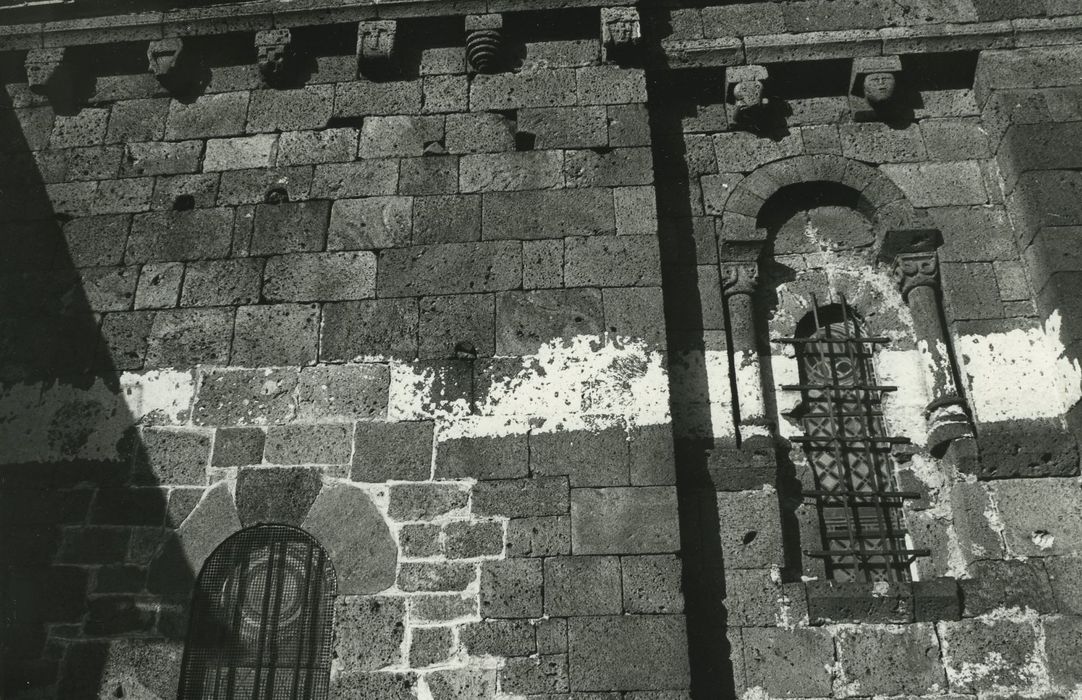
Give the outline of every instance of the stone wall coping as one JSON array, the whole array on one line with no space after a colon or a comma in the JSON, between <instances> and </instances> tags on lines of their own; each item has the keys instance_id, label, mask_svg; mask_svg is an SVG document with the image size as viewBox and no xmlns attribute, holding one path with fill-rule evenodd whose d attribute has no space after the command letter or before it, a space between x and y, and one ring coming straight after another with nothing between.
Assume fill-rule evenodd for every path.
<instances>
[{"instance_id":1,"label":"stone wall coping","mask_svg":"<svg viewBox=\"0 0 1082 700\"><path fill-rule=\"evenodd\" d=\"M299 0L287 3L282 0L264 0L248 3L165 11L0 25L0 51L158 39L166 37L206 35L234 31L255 31L277 27L296 27L369 20L593 7L635 5L636 0L399 0ZM794 50L800 60L821 60L892 54L946 52L1062 45L1082 43L1082 14L1049 18L1005 20L989 22L935 24L867 30L822 31L685 40L662 40L660 54L653 57L653 63L675 68L724 66L794 59Z\"/></svg>"}]
</instances>

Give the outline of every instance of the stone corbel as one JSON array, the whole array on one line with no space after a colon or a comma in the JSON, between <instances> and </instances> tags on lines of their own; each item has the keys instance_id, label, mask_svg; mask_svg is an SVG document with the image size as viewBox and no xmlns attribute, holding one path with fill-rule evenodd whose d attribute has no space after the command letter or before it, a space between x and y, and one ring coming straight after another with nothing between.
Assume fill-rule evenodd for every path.
<instances>
[{"instance_id":1,"label":"stone corbel","mask_svg":"<svg viewBox=\"0 0 1082 700\"><path fill-rule=\"evenodd\" d=\"M937 249L942 239L938 230L888 231L881 257L892 264L892 277L910 310L913 320L915 338L923 360L925 381L931 400L925 411L928 427L928 450L939 457L953 445L965 440L973 440L974 433L967 402L960 392L955 375L955 360L940 305L940 282Z\"/></svg>"},{"instance_id":2,"label":"stone corbel","mask_svg":"<svg viewBox=\"0 0 1082 700\"><path fill-rule=\"evenodd\" d=\"M502 69L506 62L502 14L487 14L485 15L467 15L465 21L467 58L471 69L480 73L495 73Z\"/></svg>"},{"instance_id":3,"label":"stone corbel","mask_svg":"<svg viewBox=\"0 0 1082 700\"><path fill-rule=\"evenodd\" d=\"M148 69L162 85L172 92L182 86L184 82L184 73L186 58L183 38L168 38L149 42L147 50Z\"/></svg>"},{"instance_id":4,"label":"stone corbel","mask_svg":"<svg viewBox=\"0 0 1082 700\"><path fill-rule=\"evenodd\" d=\"M392 68L397 58L397 23L394 19L359 22L356 50L357 54L358 70L360 74L367 74L385 72Z\"/></svg>"},{"instance_id":5,"label":"stone corbel","mask_svg":"<svg viewBox=\"0 0 1082 700\"><path fill-rule=\"evenodd\" d=\"M898 80L903 68L899 56L887 56L867 57L854 59L851 72L849 96L850 110L854 121L876 121L890 115L899 103Z\"/></svg>"},{"instance_id":6,"label":"stone corbel","mask_svg":"<svg viewBox=\"0 0 1082 700\"><path fill-rule=\"evenodd\" d=\"M608 62L625 62L634 57L642 43L642 34L640 17L637 8L631 7L619 7L615 8L601 8L601 24L603 61Z\"/></svg>"},{"instance_id":7,"label":"stone corbel","mask_svg":"<svg viewBox=\"0 0 1082 700\"><path fill-rule=\"evenodd\" d=\"M258 58L258 66L261 74L268 85L278 85L287 81L292 69L292 35L290 30L286 28L263 30L256 33L255 42Z\"/></svg>"},{"instance_id":8,"label":"stone corbel","mask_svg":"<svg viewBox=\"0 0 1082 700\"><path fill-rule=\"evenodd\" d=\"M28 85L31 91L55 100L67 97L73 92L73 81L72 70L66 59L66 48L51 48L49 49L31 49L27 54L25 61L25 67Z\"/></svg>"},{"instance_id":9,"label":"stone corbel","mask_svg":"<svg viewBox=\"0 0 1082 700\"><path fill-rule=\"evenodd\" d=\"M729 66L726 71L725 99L728 121L731 128L757 129L769 103L769 99L764 96L764 85L768 77L767 68L759 65Z\"/></svg>"},{"instance_id":10,"label":"stone corbel","mask_svg":"<svg viewBox=\"0 0 1082 700\"><path fill-rule=\"evenodd\" d=\"M755 256L720 263L720 275L723 295L727 310L730 335L729 341L736 394L733 399L739 418L737 429L742 444L755 436L764 437L771 435L770 422L767 416L763 386L763 376L755 329L754 295L759 281L759 270L756 251Z\"/></svg>"}]
</instances>

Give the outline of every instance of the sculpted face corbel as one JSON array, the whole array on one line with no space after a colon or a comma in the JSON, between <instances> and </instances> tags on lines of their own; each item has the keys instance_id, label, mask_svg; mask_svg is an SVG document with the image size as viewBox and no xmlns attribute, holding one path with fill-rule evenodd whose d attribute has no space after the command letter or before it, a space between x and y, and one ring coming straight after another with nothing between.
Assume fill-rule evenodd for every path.
<instances>
[{"instance_id":1,"label":"sculpted face corbel","mask_svg":"<svg viewBox=\"0 0 1082 700\"><path fill-rule=\"evenodd\" d=\"M288 76L292 55L292 36L289 29L276 29L259 31L256 35L255 44L257 51L257 60L260 72L268 84L274 84L282 82Z\"/></svg>"}]
</instances>

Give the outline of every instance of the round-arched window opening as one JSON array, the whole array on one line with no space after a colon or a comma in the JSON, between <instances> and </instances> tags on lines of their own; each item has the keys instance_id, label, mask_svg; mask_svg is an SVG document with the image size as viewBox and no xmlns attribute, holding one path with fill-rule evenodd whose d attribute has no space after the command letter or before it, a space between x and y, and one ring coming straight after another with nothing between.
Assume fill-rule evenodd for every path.
<instances>
[{"instance_id":1,"label":"round-arched window opening","mask_svg":"<svg viewBox=\"0 0 1082 700\"><path fill-rule=\"evenodd\" d=\"M329 696L333 603L336 592L335 571L323 547L305 531L285 525L260 525L241 531L225 541L207 558L196 584L178 694L180 700L224 700L236 698L283 699L321 699Z\"/></svg>"}]
</instances>

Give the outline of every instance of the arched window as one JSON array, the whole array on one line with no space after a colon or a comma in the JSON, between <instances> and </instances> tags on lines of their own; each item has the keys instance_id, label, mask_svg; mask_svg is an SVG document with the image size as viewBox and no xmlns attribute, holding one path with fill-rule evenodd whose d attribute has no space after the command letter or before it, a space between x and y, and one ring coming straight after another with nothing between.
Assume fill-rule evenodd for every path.
<instances>
[{"instance_id":1,"label":"arched window","mask_svg":"<svg viewBox=\"0 0 1082 700\"><path fill-rule=\"evenodd\" d=\"M178 695L181 700L294 700L327 698L329 687L333 602L336 586L334 570L322 546L303 530L283 525L261 525L238 532L220 545L206 561L196 585Z\"/></svg>"},{"instance_id":2,"label":"arched window","mask_svg":"<svg viewBox=\"0 0 1082 700\"><path fill-rule=\"evenodd\" d=\"M886 582L909 581L909 566L915 557L929 553L908 548L902 508L902 500L920 495L897 490L890 446L909 440L888 435L883 418L881 396L895 388L877 383L872 361L874 348L889 341L885 338L863 337L859 321L842 299L841 303L814 308L798 325L796 336L782 340L795 345L801 384L781 388L801 392L802 401L791 415L800 420L804 435L793 439L803 445L815 486L803 494L815 504L823 549L805 553L823 559L828 579L839 581Z\"/></svg>"}]
</instances>

